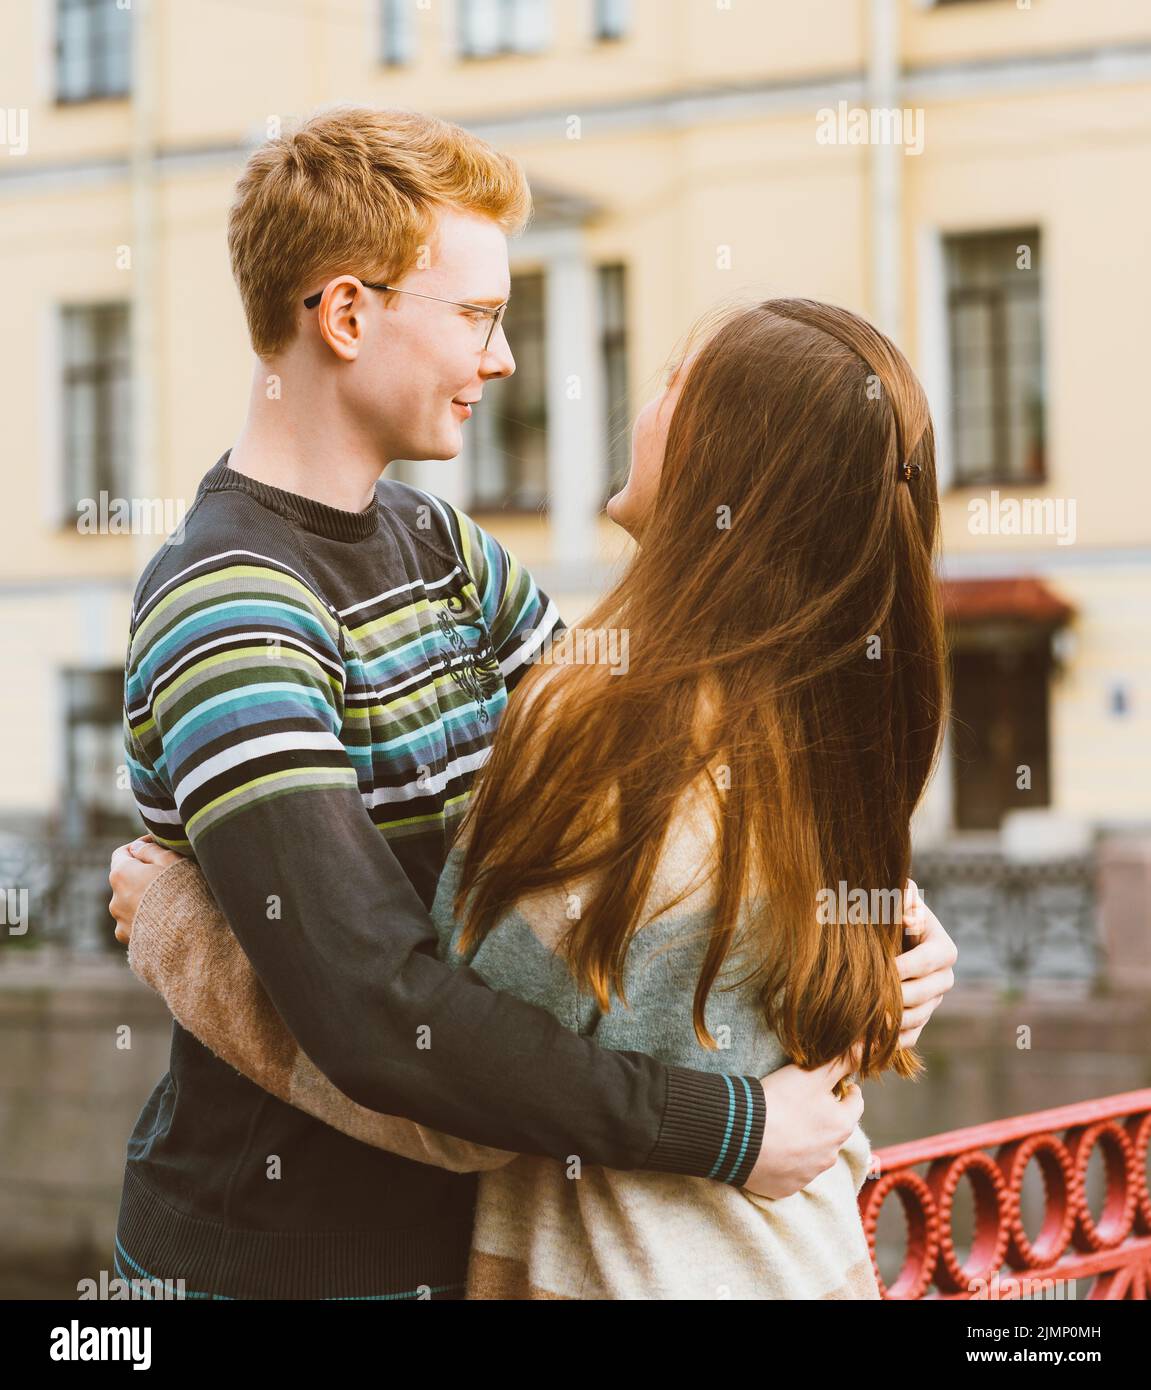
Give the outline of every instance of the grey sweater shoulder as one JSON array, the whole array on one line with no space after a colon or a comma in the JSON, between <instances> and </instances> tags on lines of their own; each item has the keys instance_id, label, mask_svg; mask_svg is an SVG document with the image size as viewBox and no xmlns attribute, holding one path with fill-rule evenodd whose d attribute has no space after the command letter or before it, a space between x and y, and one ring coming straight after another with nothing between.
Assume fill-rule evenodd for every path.
<instances>
[{"instance_id":1,"label":"grey sweater shoulder","mask_svg":"<svg viewBox=\"0 0 1151 1390\"><path fill-rule=\"evenodd\" d=\"M693 1003L714 915L710 905L688 902L641 927L632 939L624 970L624 1002L615 996L610 1011L601 1011L593 995L579 989L555 943L571 923L572 899L561 890L520 903L504 914L483 941L462 955L457 948L462 929L452 911L464 853L458 843L447 857L432 910L442 958L457 967L469 965L490 985L548 1010L564 1026L614 1050L642 1052L666 1064L718 1072L766 1075L789 1061L774 1034L766 1027L755 987L733 987L748 971L743 957L730 955L705 1004L705 1021L719 1047L710 1050L697 1039L693 1025Z\"/></svg>"}]
</instances>

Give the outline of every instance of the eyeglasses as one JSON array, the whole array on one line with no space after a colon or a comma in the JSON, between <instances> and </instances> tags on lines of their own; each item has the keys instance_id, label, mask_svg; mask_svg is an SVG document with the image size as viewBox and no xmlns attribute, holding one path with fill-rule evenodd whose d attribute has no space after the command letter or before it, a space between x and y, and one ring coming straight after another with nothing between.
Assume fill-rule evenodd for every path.
<instances>
[{"instance_id":1,"label":"eyeglasses","mask_svg":"<svg viewBox=\"0 0 1151 1390\"><path fill-rule=\"evenodd\" d=\"M409 294L467 309L491 321L481 350L486 352L496 329L502 320L508 301L496 307L480 305L457 301L452 301L418 292L403 290L390 285L363 281L364 288L382 291ZM322 290L309 296L304 301L304 308L311 309L318 305L322 297Z\"/></svg>"}]
</instances>

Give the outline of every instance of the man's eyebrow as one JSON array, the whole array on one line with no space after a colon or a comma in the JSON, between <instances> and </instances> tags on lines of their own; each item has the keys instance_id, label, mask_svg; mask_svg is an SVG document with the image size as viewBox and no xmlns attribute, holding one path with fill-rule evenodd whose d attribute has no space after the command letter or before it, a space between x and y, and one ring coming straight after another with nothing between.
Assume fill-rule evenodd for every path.
<instances>
[{"instance_id":1,"label":"man's eyebrow","mask_svg":"<svg viewBox=\"0 0 1151 1390\"><path fill-rule=\"evenodd\" d=\"M461 302L487 307L497 307L509 301L495 297L478 297L467 299ZM507 299L510 300L510 294Z\"/></svg>"}]
</instances>

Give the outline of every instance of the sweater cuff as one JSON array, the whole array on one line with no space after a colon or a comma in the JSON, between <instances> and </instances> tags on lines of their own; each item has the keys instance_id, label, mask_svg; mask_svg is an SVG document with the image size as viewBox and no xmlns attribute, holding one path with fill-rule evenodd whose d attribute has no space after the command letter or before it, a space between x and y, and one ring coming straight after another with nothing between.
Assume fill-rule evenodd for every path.
<instances>
[{"instance_id":1,"label":"sweater cuff","mask_svg":"<svg viewBox=\"0 0 1151 1390\"><path fill-rule=\"evenodd\" d=\"M149 885L142 896L133 920L128 949L128 964L134 974L162 994L164 982L181 963L184 941L181 933L173 927L170 920L176 907L184 914L199 907L204 911L215 906L213 898L201 904L204 893L202 878L194 861L183 859L164 868Z\"/></svg>"},{"instance_id":2,"label":"sweater cuff","mask_svg":"<svg viewBox=\"0 0 1151 1390\"><path fill-rule=\"evenodd\" d=\"M668 1092L659 1138L643 1167L648 1170L689 1174L739 1186L744 1184L758 1160L765 1124L766 1107L762 1085L758 1077L708 1073L672 1066L668 1068Z\"/></svg>"}]
</instances>

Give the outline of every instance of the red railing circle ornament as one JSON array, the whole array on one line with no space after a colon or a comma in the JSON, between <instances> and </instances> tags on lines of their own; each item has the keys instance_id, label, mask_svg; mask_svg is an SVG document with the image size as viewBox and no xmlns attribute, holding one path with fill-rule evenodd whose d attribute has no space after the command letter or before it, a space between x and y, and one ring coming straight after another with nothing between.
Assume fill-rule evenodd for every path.
<instances>
[{"instance_id":1,"label":"red railing circle ornament","mask_svg":"<svg viewBox=\"0 0 1151 1390\"><path fill-rule=\"evenodd\" d=\"M1075 1185L1074 1166L1066 1146L1053 1134L1039 1134L1001 1146L996 1159L1004 1178L1006 1189L1004 1216L1009 1235L1006 1257L1008 1264L1015 1270L1036 1269L1055 1262L1069 1245L1078 1210L1073 1195ZM1040 1232L1033 1243L1026 1234L1021 1213L1021 1200L1025 1173L1033 1157L1038 1162L1044 1185L1044 1216Z\"/></svg>"},{"instance_id":2,"label":"red railing circle ornament","mask_svg":"<svg viewBox=\"0 0 1151 1390\"><path fill-rule=\"evenodd\" d=\"M1151 1235L1151 1196L1149 1192L1147 1176L1148 1152L1151 1145L1151 1111L1142 1116L1133 1116L1128 1119L1126 1127L1133 1149L1133 1167L1136 1179L1136 1231L1142 1235Z\"/></svg>"},{"instance_id":3,"label":"red railing circle ornament","mask_svg":"<svg viewBox=\"0 0 1151 1390\"><path fill-rule=\"evenodd\" d=\"M1113 1120L1075 1129L1066 1136L1074 1167L1078 1217L1072 1243L1081 1251L1096 1251L1117 1247L1131 1231L1136 1202L1137 1184L1133 1168L1134 1156L1130 1141L1124 1129ZM1106 1180L1103 1212L1097 1224L1093 1218L1086 1198L1085 1181L1089 1160L1096 1146L1103 1152L1106 1169Z\"/></svg>"},{"instance_id":4,"label":"red railing circle ornament","mask_svg":"<svg viewBox=\"0 0 1151 1390\"><path fill-rule=\"evenodd\" d=\"M1009 1230L1002 1218L1006 1189L1002 1174L993 1160L984 1151L975 1149L951 1158L936 1160L928 1172L927 1182L935 1198L939 1215L940 1241L936 1284L946 1292L969 1292L975 1282L989 1281L1002 1265L1009 1241ZM965 1261L960 1262L954 1245L952 1214L956 1190L963 1176L970 1182L975 1202L975 1222L971 1249Z\"/></svg>"},{"instance_id":5,"label":"red railing circle ornament","mask_svg":"<svg viewBox=\"0 0 1151 1390\"><path fill-rule=\"evenodd\" d=\"M919 1300L931 1286L939 1248L939 1222L933 1195L924 1180L907 1168L885 1174L877 1179L867 1179L860 1195L860 1211L882 1297L895 1300ZM880 1273L875 1256L875 1234L880 1210L888 1193L895 1191L902 1204L907 1230L907 1241L904 1262L894 1283L888 1288Z\"/></svg>"},{"instance_id":6,"label":"red railing circle ornament","mask_svg":"<svg viewBox=\"0 0 1151 1390\"><path fill-rule=\"evenodd\" d=\"M859 1194L859 1209L882 1298L905 1300L1077 1296L1077 1280L1089 1281L1086 1297L1093 1300L1141 1300L1151 1298L1151 1211L1146 1170L1151 1134L1151 1088L970 1127L874 1151L871 1166L880 1176L865 1182ZM898 1276L889 1289L880 1275L876 1253L876 1231L885 1198L896 1192L907 1220L907 1250ZM971 1183L975 1204L974 1234L968 1258L960 1262L954 1246L952 1219L956 1191L964 1176ZM1032 1159L1039 1164L1044 1186L1043 1221L1034 1241L1025 1232L1021 1209L1024 1178ZM1098 1222L1088 1206L1084 1185L1091 1156L1099 1148L1104 1162L1104 1201ZM926 1179L913 1170L927 1164Z\"/></svg>"}]
</instances>

